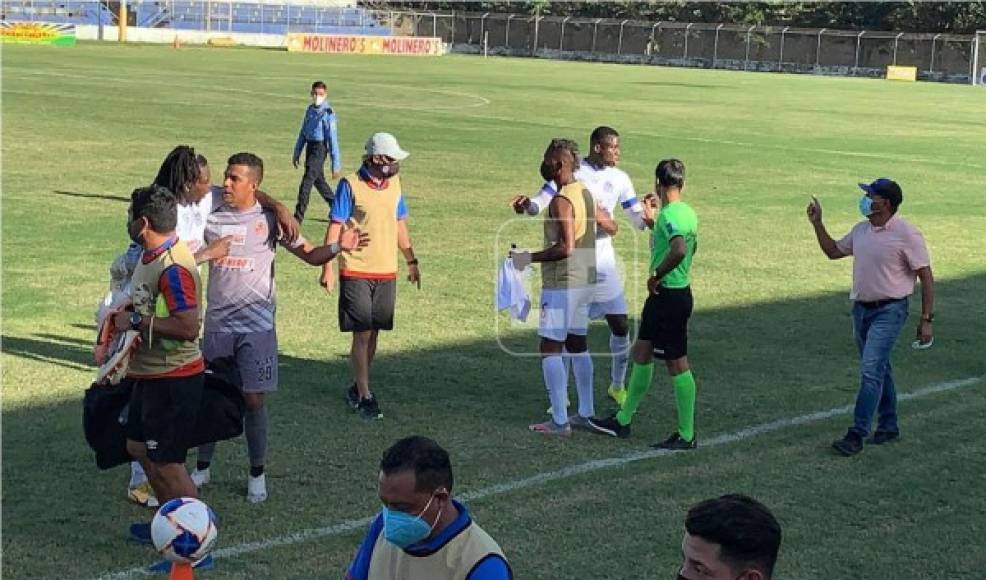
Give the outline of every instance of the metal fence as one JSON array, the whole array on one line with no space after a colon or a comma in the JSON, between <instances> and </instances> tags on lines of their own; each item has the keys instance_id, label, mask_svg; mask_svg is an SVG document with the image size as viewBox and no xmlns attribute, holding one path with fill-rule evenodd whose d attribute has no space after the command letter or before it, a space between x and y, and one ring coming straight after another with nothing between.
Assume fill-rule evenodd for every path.
<instances>
[{"instance_id":1,"label":"metal fence","mask_svg":"<svg viewBox=\"0 0 986 580\"><path fill-rule=\"evenodd\" d=\"M977 50L980 63L986 62L986 47L972 35L907 33L671 22L660 22L562 17L541 17L522 14L483 13L454 13L448 14L407 12L391 19L394 26L409 34L441 37L457 52L482 52L486 49L491 54L561 58L743 70L810 73L855 76L884 76L888 65L917 66L919 79L968 83L975 75L973 69Z\"/></svg>"}]
</instances>

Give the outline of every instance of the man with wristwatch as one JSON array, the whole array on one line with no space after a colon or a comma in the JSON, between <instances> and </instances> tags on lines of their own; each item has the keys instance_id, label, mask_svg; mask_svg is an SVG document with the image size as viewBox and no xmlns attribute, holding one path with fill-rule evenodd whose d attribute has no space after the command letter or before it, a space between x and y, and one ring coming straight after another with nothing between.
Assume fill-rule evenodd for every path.
<instances>
[{"instance_id":1,"label":"man with wristwatch","mask_svg":"<svg viewBox=\"0 0 986 580\"><path fill-rule=\"evenodd\" d=\"M934 282L927 248L922 233L896 214L903 199L901 187L891 179L881 178L869 184L858 184L864 193L859 202L859 210L866 219L860 222L842 239L835 241L827 232L822 222L822 208L814 197L807 207L807 215L814 228L819 245L828 258L834 260L853 255L852 315L855 340L861 357L860 384L854 411L854 424L843 438L834 442L833 447L842 455L851 456L860 452L871 425L874 413L878 414L877 429L867 443L879 445L897 440L899 436L896 403L896 391L890 360L891 353L908 315L908 297L913 293L915 278L921 281L922 309L917 329L918 344L930 345L933 335Z\"/></svg>"},{"instance_id":2,"label":"man with wristwatch","mask_svg":"<svg viewBox=\"0 0 986 580\"><path fill-rule=\"evenodd\" d=\"M355 174L342 178L338 183L325 238L325 244L337 242L345 224L353 224L371 237L368 246L358 254L343 254L339 260L340 295L338 305L340 331L352 333L351 362L353 376L345 397L350 408L368 420L382 419L383 415L376 397L370 388L369 373L376 351L379 331L393 329L399 249L406 262L409 281L420 289L420 269L412 247L407 221L408 213L399 176L400 163L410 155L399 146L396 138L388 133L375 133L366 143L362 166ZM330 293L334 283L331 270L324 266L320 283Z\"/></svg>"},{"instance_id":3,"label":"man with wristwatch","mask_svg":"<svg viewBox=\"0 0 986 580\"><path fill-rule=\"evenodd\" d=\"M188 446L189 426L195 424L203 389L204 361L197 342L200 317L201 285L193 253L175 234L177 219L176 198L167 188L154 185L133 191L129 215L128 232L132 240L144 249L131 278L133 311L114 314L113 323L118 331L133 330L141 333L142 342L131 356L127 374L133 385L126 427L128 453L142 464L157 498L163 503L177 497L196 497L196 488L184 466ZM147 522L131 525L131 535L150 544L150 526Z\"/></svg>"}]
</instances>

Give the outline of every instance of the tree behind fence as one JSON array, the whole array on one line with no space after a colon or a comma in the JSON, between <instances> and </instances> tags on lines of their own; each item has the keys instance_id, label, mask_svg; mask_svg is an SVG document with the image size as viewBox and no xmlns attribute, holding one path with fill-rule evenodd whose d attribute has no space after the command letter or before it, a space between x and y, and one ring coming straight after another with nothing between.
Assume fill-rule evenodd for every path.
<instances>
[{"instance_id":1,"label":"tree behind fence","mask_svg":"<svg viewBox=\"0 0 986 580\"><path fill-rule=\"evenodd\" d=\"M965 83L970 82L975 50L980 49L980 63L985 62L983 43L976 43L973 35L834 30L716 24L533 16L529 14L397 12L390 14L398 28L410 34L440 37L458 52L482 52L485 40L489 54L713 68L878 77L884 75L888 65L917 67L919 79Z\"/></svg>"}]
</instances>

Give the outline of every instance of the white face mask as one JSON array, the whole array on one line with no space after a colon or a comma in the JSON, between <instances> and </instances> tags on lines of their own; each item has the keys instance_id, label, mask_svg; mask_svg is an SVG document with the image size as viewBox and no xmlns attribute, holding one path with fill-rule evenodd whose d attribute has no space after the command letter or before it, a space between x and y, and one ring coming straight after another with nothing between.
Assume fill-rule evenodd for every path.
<instances>
[{"instance_id":1,"label":"white face mask","mask_svg":"<svg viewBox=\"0 0 986 580\"><path fill-rule=\"evenodd\" d=\"M326 97L323 95L314 95L313 98L313 102L316 107L320 107L325 101Z\"/></svg>"}]
</instances>

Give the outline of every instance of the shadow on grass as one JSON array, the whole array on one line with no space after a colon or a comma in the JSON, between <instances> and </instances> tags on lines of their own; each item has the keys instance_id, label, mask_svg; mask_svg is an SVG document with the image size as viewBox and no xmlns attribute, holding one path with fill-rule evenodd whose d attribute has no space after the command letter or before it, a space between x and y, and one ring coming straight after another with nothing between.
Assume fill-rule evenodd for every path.
<instances>
[{"instance_id":1,"label":"shadow on grass","mask_svg":"<svg viewBox=\"0 0 986 580\"><path fill-rule=\"evenodd\" d=\"M707 89L723 90L724 89L734 89L734 87L727 85L722 85L680 82L668 81L633 81L628 84L646 86L659 87L682 88Z\"/></svg>"},{"instance_id":2,"label":"shadow on grass","mask_svg":"<svg viewBox=\"0 0 986 580\"><path fill-rule=\"evenodd\" d=\"M569 442L546 441L526 432L527 423L543 420L547 403L537 358L511 358L498 349L494 338L393 353L385 332L373 371L373 383L386 419L366 423L345 409L342 396L349 383L348 344L339 343L319 359L280 355L280 391L271 397L271 475L282 499L273 498L263 513L267 528L257 529L254 514L241 507L242 499L215 494L231 541L316 525L373 509L372 477L380 451L397 438L417 432L437 437L456 459L460 492L550 469L634 450L666 436L673 426L674 414L669 381L660 369L629 440L619 441L580 433ZM747 306L703 311L700 293L691 328L690 358L698 380L698 423L701 434L720 434L775 419L851 404L856 390L857 361L850 330L849 304L845 292ZM97 472L81 432L81 396L88 377L80 374L78 398L54 401L40 397L3 409L3 545L7 570L15 578L28 571L47 578L85 560L83 575L129 564L146 553L123 547L119 532L135 513L121 498L125 477L122 469L109 474ZM983 374L981 349L986 273L937 283L936 347L916 354L908 347L920 299L911 300L911 315L895 356L895 370L901 392L944 381ZM91 347L82 339L47 334L3 337L7 366L21 358L91 372ZM614 410L603 393L609 382L609 361L596 357L597 416ZM241 443L220 445L220 463L242 463ZM605 325L593 326L590 343L596 352L605 352L609 341ZM534 349L537 338L525 331L505 340ZM806 453L821 453L825 442L805 440ZM65 522L86 522L86 534ZM95 490L80 503L79 488ZM393 334L414 333L407 324ZM841 434L843 425L833 425L832 436ZM279 334L286 337L292 330L282 325ZM295 502L313 506L301 512ZM901 412L905 429L909 410ZM350 495L355 503L336 501Z\"/></svg>"},{"instance_id":3,"label":"shadow on grass","mask_svg":"<svg viewBox=\"0 0 986 580\"><path fill-rule=\"evenodd\" d=\"M96 199L103 200L121 202L129 204L131 200L129 197L106 194L95 193L75 192L55 190L51 192L57 195L80 198Z\"/></svg>"}]
</instances>

